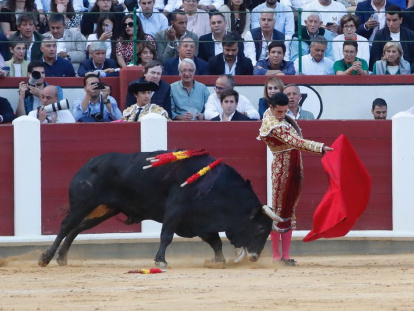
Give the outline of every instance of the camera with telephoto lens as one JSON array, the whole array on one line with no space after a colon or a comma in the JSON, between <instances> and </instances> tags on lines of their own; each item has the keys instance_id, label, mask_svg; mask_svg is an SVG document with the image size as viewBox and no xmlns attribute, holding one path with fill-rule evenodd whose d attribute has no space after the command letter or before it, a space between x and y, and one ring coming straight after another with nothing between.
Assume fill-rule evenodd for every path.
<instances>
[{"instance_id":1,"label":"camera with telephoto lens","mask_svg":"<svg viewBox=\"0 0 414 311\"><path fill-rule=\"evenodd\" d=\"M44 108L47 113L56 112L60 110L66 110L71 108L67 99L63 99L55 103L45 106Z\"/></svg>"},{"instance_id":2,"label":"camera with telephoto lens","mask_svg":"<svg viewBox=\"0 0 414 311\"><path fill-rule=\"evenodd\" d=\"M39 79L41 79L41 73L37 71L33 71L28 81L28 85L35 87ZM31 94L29 89L25 91L25 97L28 97L33 94Z\"/></svg>"}]
</instances>

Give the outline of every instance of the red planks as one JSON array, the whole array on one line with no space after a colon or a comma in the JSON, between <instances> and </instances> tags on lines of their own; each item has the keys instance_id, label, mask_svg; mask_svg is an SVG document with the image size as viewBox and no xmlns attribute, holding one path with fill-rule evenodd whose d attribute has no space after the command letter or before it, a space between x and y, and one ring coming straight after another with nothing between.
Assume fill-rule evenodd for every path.
<instances>
[{"instance_id":1,"label":"red planks","mask_svg":"<svg viewBox=\"0 0 414 311\"><path fill-rule=\"evenodd\" d=\"M14 236L14 167L13 150L14 146L13 139L13 125L0 125L0 197L0 236Z\"/></svg>"}]
</instances>

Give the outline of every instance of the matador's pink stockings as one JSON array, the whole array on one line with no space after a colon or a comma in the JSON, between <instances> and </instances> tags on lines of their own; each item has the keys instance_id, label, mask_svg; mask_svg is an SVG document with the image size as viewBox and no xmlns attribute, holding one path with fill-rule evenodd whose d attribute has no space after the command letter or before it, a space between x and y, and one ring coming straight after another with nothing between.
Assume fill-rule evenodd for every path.
<instances>
[{"instance_id":1,"label":"matador's pink stockings","mask_svg":"<svg viewBox=\"0 0 414 311\"><path fill-rule=\"evenodd\" d=\"M273 260L277 261L281 259L280 252L280 237L282 240L282 258L286 260L290 260L290 248L291 244L292 232L294 230L290 230L286 233L278 233L274 231L271 231L271 239L273 254Z\"/></svg>"}]
</instances>

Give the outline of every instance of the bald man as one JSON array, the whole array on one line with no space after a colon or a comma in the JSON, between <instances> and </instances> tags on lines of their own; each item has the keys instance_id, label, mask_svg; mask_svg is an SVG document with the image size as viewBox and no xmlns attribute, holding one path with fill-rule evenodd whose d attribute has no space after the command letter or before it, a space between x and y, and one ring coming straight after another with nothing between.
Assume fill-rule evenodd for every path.
<instances>
[{"instance_id":1,"label":"bald man","mask_svg":"<svg viewBox=\"0 0 414 311\"><path fill-rule=\"evenodd\" d=\"M59 102L59 93L57 87L52 85L50 85L45 87L41 93L41 106L34 110L30 112L28 116L36 118L43 124L50 123L75 123L75 120L70 110L59 110L55 112L47 112L45 109L46 106Z\"/></svg>"}]
</instances>

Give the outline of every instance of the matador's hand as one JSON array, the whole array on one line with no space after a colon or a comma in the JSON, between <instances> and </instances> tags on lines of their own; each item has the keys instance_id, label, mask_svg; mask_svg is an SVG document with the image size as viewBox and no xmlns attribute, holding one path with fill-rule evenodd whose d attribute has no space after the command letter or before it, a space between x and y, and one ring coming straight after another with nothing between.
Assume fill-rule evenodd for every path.
<instances>
[{"instance_id":1,"label":"matador's hand","mask_svg":"<svg viewBox=\"0 0 414 311\"><path fill-rule=\"evenodd\" d=\"M324 145L323 148L323 154L325 154L329 151L333 151L335 149L333 148L332 148L329 146Z\"/></svg>"}]
</instances>

